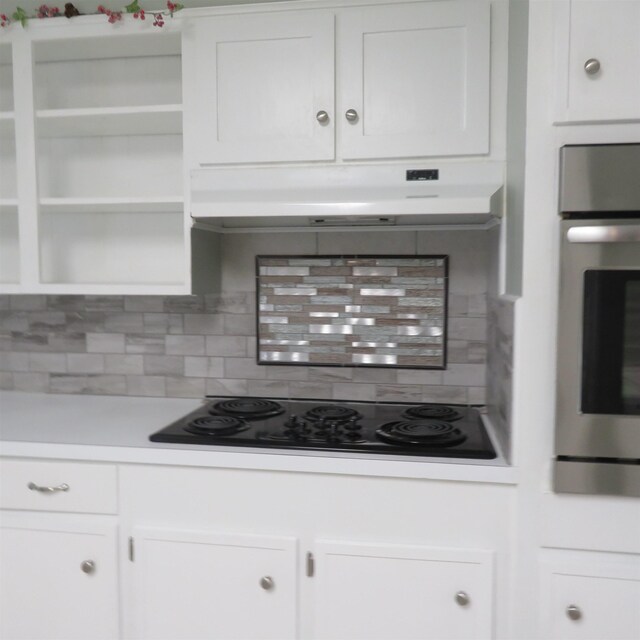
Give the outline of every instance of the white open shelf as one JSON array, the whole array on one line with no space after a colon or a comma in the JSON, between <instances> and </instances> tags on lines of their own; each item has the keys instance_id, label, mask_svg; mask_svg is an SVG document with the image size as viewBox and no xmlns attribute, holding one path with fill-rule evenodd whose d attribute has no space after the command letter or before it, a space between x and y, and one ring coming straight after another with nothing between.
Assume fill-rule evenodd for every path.
<instances>
[{"instance_id":1,"label":"white open shelf","mask_svg":"<svg viewBox=\"0 0 640 640\"><path fill-rule=\"evenodd\" d=\"M133 30L129 33L124 35L112 33L121 25L115 25L108 37L83 38L81 37L40 40L34 44L34 59L36 63L61 62L69 62L81 60L103 60L117 58L129 59L144 58L153 58L181 54L181 34L177 32L169 33L162 30L156 30L146 33L141 33L137 30Z\"/></svg>"},{"instance_id":2,"label":"white open shelf","mask_svg":"<svg viewBox=\"0 0 640 640\"><path fill-rule=\"evenodd\" d=\"M39 136L47 138L58 137L132 135L171 134L182 134L182 104L177 104L134 107L117 107L38 110L36 114L38 120L37 124Z\"/></svg>"},{"instance_id":3,"label":"white open shelf","mask_svg":"<svg viewBox=\"0 0 640 640\"><path fill-rule=\"evenodd\" d=\"M53 197L40 199L39 204L41 213L84 213L88 214L105 213L173 213L182 212L184 204L183 198L179 196L171 197L111 197L77 198Z\"/></svg>"},{"instance_id":4,"label":"white open shelf","mask_svg":"<svg viewBox=\"0 0 640 640\"><path fill-rule=\"evenodd\" d=\"M184 271L185 247L182 233L184 224L183 211L160 212L156 210L133 214L127 209L119 211L91 213L84 207L78 210L61 209L41 210L39 218L40 280L42 284L135 285L179 286L184 284L181 275Z\"/></svg>"}]
</instances>

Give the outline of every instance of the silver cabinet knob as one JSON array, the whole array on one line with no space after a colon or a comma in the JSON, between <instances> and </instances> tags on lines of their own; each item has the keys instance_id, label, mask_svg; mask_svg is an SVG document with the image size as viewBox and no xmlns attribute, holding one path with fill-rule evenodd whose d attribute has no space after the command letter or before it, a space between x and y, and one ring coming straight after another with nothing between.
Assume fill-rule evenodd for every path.
<instances>
[{"instance_id":1,"label":"silver cabinet knob","mask_svg":"<svg viewBox=\"0 0 640 640\"><path fill-rule=\"evenodd\" d=\"M43 493L65 492L69 490L69 484L63 483L57 486L39 486L33 482L29 482L27 486L29 490L36 491Z\"/></svg>"},{"instance_id":2,"label":"silver cabinet knob","mask_svg":"<svg viewBox=\"0 0 640 640\"><path fill-rule=\"evenodd\" d=\"M600 70L601 66L600 61L594 58L590 58L585 62L584 67L585 72L589 75L593 75L597 74Z\"/></svg>"},{"instance_id":3,"label":"silver cabinet knob","mask_svg":"<svg viewBox=\"0 0 640 640\"><path fill-rule=\"evenodd\" d=\"M348 109L345 113L345 116L348 122L356 122L358 119L358 114L356 110L352 109Z\"/></svg>"},{"instance_id":4,"label":"silver cabinet knob","mask_svg":"<svg viewBox=\"0 0 640 640\"><path fill-rule=\"evenodd\" d=\"M317 112L316 117L317 121L321 124L325 124L329 122L329 115L325 110L321 110Z\"/></svg>"},{"instance_id":5,"label":"silver cabinet knob","mask_svg":"<svg viewBox=\"0 0 640 640\"><path fill-rule=\"evenodd\" d=\"M90 560L86 560L81 563L80 567L83 572L87 574L91 574L95 572L95 570L96 566L94 561Z\"/></svg>"},{"instance_id":6,"label":"silver cabinet knob","mask_svg":"<svg viewBox=\"0 0 640 640\"><path fill-rule=\"evenodd\" d=\"M463 591L460 591L456 593L455 598L456 603L461 606L467 606L470 602L470 598L467 593Z\"/></svg>"},{"instance_id":7,"label":"silver cabinet knob","mask_svg":"<svg viewBox=\"0 0 640 640\"><path fill-rule=\"evenodd\" d=\"M572 604L567 607L566 612L568 618L574 621L580 620L582 617L582 612L578 606Z\"/></svg>"},{"instance_id":8,"label":"silver cabinet knob","mask_svg":"<svg viewBox=\"0 0 640 640\"><path fill-rule=\"evenodd\" d=\"M275 583L272 577L268 576L263 576L260 580L260 585L264 590L268 591L274 588L275 584Z\"/></svg>"}]
</instances>

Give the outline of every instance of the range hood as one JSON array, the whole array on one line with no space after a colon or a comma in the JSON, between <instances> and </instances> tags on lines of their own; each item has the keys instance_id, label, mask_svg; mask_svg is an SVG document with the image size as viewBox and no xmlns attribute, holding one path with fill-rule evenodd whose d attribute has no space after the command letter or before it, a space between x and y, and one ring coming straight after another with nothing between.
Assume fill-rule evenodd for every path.
<instances>
[{"instance_id":1,"label":"range hood","mask_svg":"<svg viewBox=\"0 0 640 640\"><path fill-rule=\"evenodd\" d=\"M412 163L388 165L337 165L242 168L212 167L197 169L191 172L191 215L198 222L224 230L274 227L278 228L369 227L444 225L485 225L501 215L503 164L490 162L466 163L450 163L437 165Z\"/></svg>"}]
</instances>

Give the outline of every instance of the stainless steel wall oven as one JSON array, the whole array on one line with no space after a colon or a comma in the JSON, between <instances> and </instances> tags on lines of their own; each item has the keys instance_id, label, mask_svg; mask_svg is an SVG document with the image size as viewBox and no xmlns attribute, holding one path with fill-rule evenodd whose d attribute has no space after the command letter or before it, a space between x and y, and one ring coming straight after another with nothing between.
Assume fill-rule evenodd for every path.
<instances>
[{"instance_id":1,"label":"stainless steel wall oven","mask_svg":"<svg viewBox=\"0 0 640 640\"><path fill-rule=\"evenodd\" d=\"M556 456L554 468L555 491L640 496L640 144L567 146L561 149L560 211L563 219L561 223L559 324L558 329Z\"/></svg>"}]
</instances>

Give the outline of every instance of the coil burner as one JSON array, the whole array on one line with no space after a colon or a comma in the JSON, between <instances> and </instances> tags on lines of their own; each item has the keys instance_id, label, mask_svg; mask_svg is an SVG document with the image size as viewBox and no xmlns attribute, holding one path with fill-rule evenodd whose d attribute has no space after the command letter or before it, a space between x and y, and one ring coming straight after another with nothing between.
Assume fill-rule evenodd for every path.
<instances>
[{"instance_id":1,"label":"coil burner","mask_svg":"<svg viewBox=\"0 0 640 640\"><path fill-rule=\"evenodd\" d=\"M413 419L440 420L448 422L451 422L459 420L463 417L461 413L457 411L453 408L448 406L431 404L425 404L423 405L411 407L404 411L402 415L406 418Z\"/></svg>"},{"instance_id":2,"label":"coil burner","mask_svg":"<svg viewBox=\"0 0 640 640\"><path fill-rule=\"evenodd\" d=\"M354 422L362 418L361 414L355 410L349 407L338 405L317 405L304 414L304 418L315 423L339 423Z\"/></svg>"},{"instance_id":3,"label":"coil burner","mask_svg":"<svg viewBox=\"0 0 640 640\"><path fill-rule=\"evenodd\" d=\"M446 448L458 445L466 440L464 433L449 423L435 420L395 421L383 425L376 430L376 435L382 440L391 444L402 445L414 445L428 447Z\"/></svg>"},{"instance_id":4,"label":"coil burner","mask_svg":"<svg viewBox=\"0 0 640 640\"><path fill-rule=\"evenodd\" d=\"M264 419L282 414L285 410L280 404L274 401L260 398L236 398L218 402L213 405L212 413L234 416L243 418L247 420L255 420Z\"/></svg>"},{"instance_id":5,"label":"coil burner","mask_svg":"<svg viewBox=\"0 0 640 640\"><path fill-rule=\"evenodd\" d=\"M199 435L216 436L228 436L248 430L249 426L243 420L230 416L215 416L202 416L194 419L189 424L185 426L185 430L191 433Z\"/></svg>"}]
</instances>

